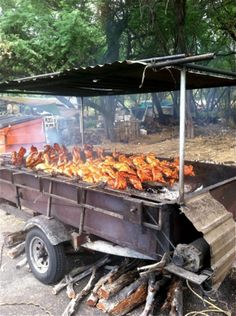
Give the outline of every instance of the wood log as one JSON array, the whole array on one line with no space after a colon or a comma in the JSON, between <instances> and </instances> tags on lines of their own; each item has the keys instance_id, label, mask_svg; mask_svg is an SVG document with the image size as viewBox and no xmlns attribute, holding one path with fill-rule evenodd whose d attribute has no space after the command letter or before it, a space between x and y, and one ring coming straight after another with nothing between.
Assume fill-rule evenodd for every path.
<instances>
[{"instance_id":1,"label":"wood log","mask_svg":"<svg viewBox=\"0 0 236 316\"><path fill-rule=\"evenodd\" d=\"M139 259L135 259L130 261L130 259L126 258L121 264L118 269L116 273L112 274L108 280L108 283L112 283L122 275L127 272L137 267L140 262L140 260Z\"/></svg>"},{"instance_id":2,"label":"wood log","mask_svg":"<svg viewBox=\"0 0 236 316\"><path fill-rule=\"evenodd\" d=\"M97 293L100 299L101 298L107 299L118 292L123 288L131 283L137 278L138 274L137 270L131 270L133 271L128 271L128 272L122 275L112 283L101 286Z\"/></svg>"},{"instance_id":3,"label":"wood log","mask_svg":"<svg viewBox=\"0 0 236 316\"><path fill-rule=\"evenodd\" d=\"M110 272L105 275L101 277L95 285L91 293L86 302L86 304L90 306L95 307L97 303L99 298L97 293L100 287L106 283L112 276L114 274L118 271L119 266L115 266Z\"/></svg>"},{"instance_id":4,"label":"wood log","mask_svg":"<svg viewBox=\"0 0 236 316\"><path fill-rule=\"evenodd\" d=\"M171 304L171 309L169 315L172 316L183 316L183 287L182 282L180 279L176 284L176 286L174 290L173 297Z\"/></svg>"},{"instance_id":5,"label":"wood log","mask_svg":"<svg viewBox=\"0 0 236 316\"><path fill-rule=\"evenodd\" d=\"M5 246L8 248L18 245L18 244L23 242L24 241L26 236L26 232L24 231L18 231L16 232L10 233L6 235L5 240Z\"/></svg>"},{"instance_id":6,"label":"wood log","mask_svg":"<svg viewBox=\"0 0 236 316\"><path fill-rule=\"evenodd\" d=\"M145 316L152 315L154 310L155 304L154 306L156 293L160 290L160 288L167 284L168 281L169 283L169 277L167 276L163 276L162 279L155 281L155 274L153 273L151 273L149 278L148 289L148 295L147 295L145 307L141 315L141 316Z\"/></svg>"},{"instance_id":7,"label":"wood log","mask_svg":"<svg viewBox=\"0 0 236 316\"><path fill-rule=\"evenodd\" d=\"M108 300L102 299L100 299L96 307L104 312L108 312L111 315L121 316L124 315L145 301L147 292L147 277L142 277L144 278L140 278L128 286L124 288L118 293L112 297Z\"/></svg>"},{"instance_id":8,"label":"wood log","mask_svg":"<svg viewBox=\"0 0 236 316\"><path fill-rule=\"evenodd\" d=\"M167 295L167 297L161 309L161 310L165 310L169 311L169 315L174 316L178 316L183 315L183 302L182 285L181 281L178 279L173 279L170 285Z\"/></svg>"},{"instance_id":9,"label":"wood log","mask_svg":"<svg viewBox=\"0 0 236 316\"><path fill-rule=\"evenodd\" d=\"M68 275L64 278L66 278L67 285L66 289L66 293L69 299L74 299L76 295L75 291L73 287L73 278L72 278Z\"/></svg>"},{"instance_id":10,"label":"wood log","mask_svg":"<svg viewBox=\"0 0 236 316\"><path fill-rule=\"evenodd\" d=\"M145 266L139 267L137 269L140 273L140 276L145 276L152 272L161 271L167 263L168 261L168 255L169 254L165 253L160 261L154 264L149 265ZM145 270L144 272L140 272L141 271L142 271Z\"/></svg>"},{"instance_id":11,"label":"wood log","mask_svg":"<svg viewBox=\"0 0 236 316\"><path fill-rule=\"evenodd\" d=\"M83 297L87 295L92 286L93 282L95 278L96 270L98 268L94 267L93 266L92 274L89 281L86 286L82 289L82 291L77 294L76 294L75 298L72 299L66 308L62 315L63 316L69 316L73 315L73 314L76 310L79 304L79 303Z\"/></svg>"},{"instance_id":12,"label":"wood log","mask_svg":"<svg viewBox=\"0 0 236 316\"><path fill-rule=\"evenodd\" d=\"M13 259L17 257L25 251L25 242L23 242L19 244L13 248L10 249L7 254L11 259Z\"/></svg>"},{"instance_id":13,"label":"wood log","mask_svg":"<svg viewBox=\"0 0 236 316\"><path fill-rule=\"evenodd\" d=\"M140 263L140 260L135 259L130 261L131 260L127 258L118 266L113 267L111 271L106 275L101 278L96 284L86 303L90 306L96 306L97 303L99 298L98 295L98 290L107 283L111 284L116 280L123 274L131 269L132 269Z\"/></svg>"},{"instance_id":14,"label":"wood log","mask_svg":"<svg viewBox=\"0 0 236 316\"><path fill-rule=\"evenodd\" d=\"M16 269L20 269L24 266L26 266L27 262L27 257L25 256L24 255L23 259L20 260L16 265Z\"/></svg>"},{"instance_id":15,"label":"wood log","mask_svg":"<svg viewBox=\"0 0 236 316\"><path fill-rule=\"evenodd\" d=\"M88 268L88 269L77 275L71 278L70 281L69 281L64 278L63 280L53 287L52 292L55 296L56 295L71 282L74 283L75 283L81 280L92 273L94 267L99 268L104 265L110 260L108 256L105 256L99 260L94 264Z\"/></svg>"},{"instance_id":16,"label":"wood log","mask_svg":"<svg viewBox=\"0 0 236 316\"><path fill-rule=\"evenodd\" d=\"M57 294L65 287L66 287L68 283L68 279L66 278L72 279L77 275L80 273L84 272L84 271L93 266L94 265L88 265L90 266L86 266L78 267L74 269L67 275L57 284L53 287L52 292L52 293L56 295Z\"/></svg>"}]
</instances>

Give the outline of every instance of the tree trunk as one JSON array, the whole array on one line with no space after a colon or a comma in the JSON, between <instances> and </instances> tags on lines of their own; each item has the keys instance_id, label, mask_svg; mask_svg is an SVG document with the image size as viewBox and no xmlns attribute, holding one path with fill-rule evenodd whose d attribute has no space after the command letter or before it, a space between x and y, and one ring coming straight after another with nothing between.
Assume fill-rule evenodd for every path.
<instances>
[{"instance_id":1,"label":"tree trunk","mask_svg":"<svg viewBox=\"0 0 236 316\"><path fill-rule=\"evenodd\" d=\"M174 5L174 8L176 23L175 45L175 52L178 53L185 53L186 51L186 44L185 27L186 7L186 0L175 0L173 1Z\"/></svg>"},{"instance_id":2,"label":"tree trunk","mask_svg":"<svg viewBox=\"0 0 236 316\"><path fill-rule=\"evenodd\" d=\"M104 120L104 124L106 136L108 140L114 141L115 137L114 130L114 124L116 108L117 105L116 100L114 96L110 96L102 98L102 109L103 107L102 113Z\"/></svg>"},{"instance_id":3,"label":"tree trunk","mask_svg":"<svg viewBox=\"0 0 236 316\"><path fill-rule=\"evenodd\" d=\"M154 93L150 94L152 95L152 101L158 113L159 117L159 121L160 123L164 123L164 117L162 109L160 100L158 95L156 94L158 93Z\"/></svg>"},{"instance_id":4,"label":"tree trunk","mask_svg":"<svg viewBox=\"0 0 236 316\"><path fill-rule=\"evenodd\" d=\"M175 91L170 95L172 95L173 105L173 115L174 119L178 119L179 117L179 91Z\"/></svg>"}]
</instances>

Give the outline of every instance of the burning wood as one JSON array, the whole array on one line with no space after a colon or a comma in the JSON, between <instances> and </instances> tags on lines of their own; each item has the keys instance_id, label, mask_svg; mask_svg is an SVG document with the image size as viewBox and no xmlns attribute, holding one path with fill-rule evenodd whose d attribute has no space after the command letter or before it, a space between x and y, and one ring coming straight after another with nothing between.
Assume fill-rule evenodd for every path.
<instances>
[{"instance_id":1,"label":"burning wood","mask_svg":"<svg viewBox=\"0 0 236 316\"><path fill-rule=\"evenodd\" d=\"M62 145L54 144L54 146L46 145L43 151L39 151L36 147L32 146L29 154L24 161L25 150L22 146L18 153L12 152L12 163L18 167L24 165L31 169L43 171L52 174L61 174L70 177L76 177L83 181L91 184L104 183L114 189L125 190L128 186L137 190L143 190L143 184L146 182L160 183L164 185L172 185L178 180L179 164L178 158L171 162L166 160L158 160L153 153L128 156L123 155L115 152L111 155L104 154L104 148L98 148L94 149L92 145L86 145L82 148L78 147L74 147L70 154L66 147ZM194 176L193 165L186 165L184 168L184 175Z\"/></svg>"}]
</instances>

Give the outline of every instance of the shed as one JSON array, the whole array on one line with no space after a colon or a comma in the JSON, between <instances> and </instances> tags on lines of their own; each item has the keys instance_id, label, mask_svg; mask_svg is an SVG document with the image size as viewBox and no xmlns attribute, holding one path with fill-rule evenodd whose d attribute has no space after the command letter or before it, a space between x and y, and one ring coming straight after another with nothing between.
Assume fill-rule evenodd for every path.
<instances>
[{"instance_id":1,"label":"shed","mask_svg":"<svg viewBox=\"0 0 236 316\"><path fill-rule=\"evenodd\" d=\"M43 119L42 117L26 116L15 116L9 115L0 117L0 153L10 152L14 150L18 150L22 146L29 149L32 144L36 145L41 148L46 142L45 134L44 130Z\"/></svg>"}]
</instances>

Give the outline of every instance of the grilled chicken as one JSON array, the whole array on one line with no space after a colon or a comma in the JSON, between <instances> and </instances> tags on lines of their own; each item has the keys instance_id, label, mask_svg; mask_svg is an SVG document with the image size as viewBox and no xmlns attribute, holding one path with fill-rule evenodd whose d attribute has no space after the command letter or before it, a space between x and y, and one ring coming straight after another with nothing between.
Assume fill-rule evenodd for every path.
<instances>
[{"instance_id":1,"label":"grilled chicken","mask_svg":"<svg viewBox=\"0 0 236 316\"><path fill-rule=\"evenodd\" d=\"M158 160L153 153L129 156L130 157L115 152L111 155L105 155L103 148L99 148L93 149L93 146L86 144L83 148L77 147L73 148L70 154L65 146L56 143L52 146L46 144L43 151L39 151L36 147L32 146L24 164L29 168L43 171L47 173L52 173L64 175L70 177L76 177L82 181L94 184L101 182L114 189L120 190L124 190L128 187L132 187L138 190L143 190L142 183L149 182L158 182L164 184L172 185L178 180L179 172L179 163L178 158L171 162L166 160ZM12 156L12 163L18 166L22 165L24 161L25 150L22 146L18 153L13 151ZM195 174L192 165L184 165L184 174L187 176L194 176Z\"/></svg>"},{"instance_id":2,"label":"grilled chicken","mask_svg":"<svg viewBox=\"0 0 236 316\"><path fill-rule=\"evenodd\" d=\"M14 165L19 167L20 166L22 165L24 160L24 156L26 152L26 149L23 147L21 147L18 152L14 151L11 156L11 161Z\"/></svg>"}]
</instances>

